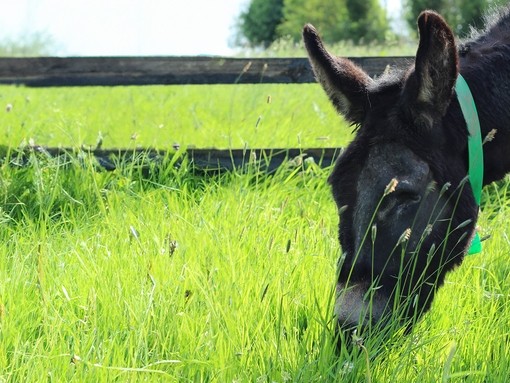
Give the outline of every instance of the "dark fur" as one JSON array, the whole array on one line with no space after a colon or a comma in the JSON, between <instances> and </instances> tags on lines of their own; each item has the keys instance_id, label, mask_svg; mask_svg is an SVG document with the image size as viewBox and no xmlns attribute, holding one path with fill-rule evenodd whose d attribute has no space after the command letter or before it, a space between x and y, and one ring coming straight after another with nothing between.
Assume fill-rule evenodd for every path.
<instances>
[{"instance_id":1,"label":"dark fur","mask_svg":"<svg viewBox=\"0 0 510 383\"><path fill-rule=\"evenodd\" d=\"M468 172L467 129L454 90L457 73L461 72L471 88L478 110L483 138L493 129L497 130L495 139L484 146L484 185L500 179L510 170L510 157L507 153L510 121L510 12L506 8L488 24L485 31L473 34L473 38L457 47L452 31L437 13L430 11L423 12L418 19L420 38L415 65L407 70L388 74L374 80L349 60L331 56L325 49L318 34L310 24L304 27L303 36L316 77L337 109L348 121L358 126L356 137L341 155L329 180L340 213L339 238L343 251L339 272L339 295L353 286L374 286L378 291L370 293L372 298L388 302L384 312L354 321L340 306L340 327L352 328L362 324L384 323L398 305L403 310L403 322L418 317L429 309L436 289L442 284L446 273L462 262L473 234L478 211L469 182L463 182ZM403 244L404 261L393 251L402 231L412 226L411 237ZM371 218L386 186L393 177L400 180L396 190L384 197L373 222ZM360 240L371 224L377 225L377 237L364 242ZM439 203L443 209L433 217L425 210L434 208ZM431 233L426 236L427 222L433 222ZM420 275L406 275L414 267ZM444 184L451 184L447 191L441 192ZM398 285L400 294L395 293Z\"/></svg>"}]
</instances>

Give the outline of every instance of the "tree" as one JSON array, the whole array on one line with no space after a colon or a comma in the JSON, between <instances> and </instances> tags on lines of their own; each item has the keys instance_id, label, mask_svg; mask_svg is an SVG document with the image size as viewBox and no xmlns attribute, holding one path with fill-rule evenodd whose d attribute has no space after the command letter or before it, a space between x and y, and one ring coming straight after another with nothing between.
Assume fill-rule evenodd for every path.
<instances>
[{"instance_id":1,"label":"tree","mask_svg":"<svg viewBox=\"0 0 510 383\"><path fill-rule=\"evenodd\" d=\"M55 42L51 36L43 32L37 32L25 35L15 38L5 38L0 41L0 57L17 57L40 56L50 55L54 54L57 49Z\"/></svg>"},{"instance_id":2,"label":"tree","mask_svg":"<svg viewBox=\"0 0 510 383\"><path fill-rule=\"evenodd\" d=\"M344 22L348 17L345 4L345 0L326 0L322 1L312 0L284 0L283 16L283 22L278 28L279 35L288 36L297 41L301 40L301 32L305 23L311 23L321 30L322 38L327 42L340 41L344 35L342 19Z\"/></svg>"},{"instance_id":3,"label":"tree","mask_svg":"<svg viewBox=\"0 0 510 383\"><path fill-rule=\"evenodd\" d=\"M281 23L283 15L283 0L251 0L247 9L240 14L238 27L240 34L244 37L250 46L259 46L268 47L271 43L277 39L277 26Z\"/></svg>"},{"instance_id":4,"label":"tree","mask_svg":"<svg viewBox=\"0 0 510 383\"><path fill-rule=\"evenodd\" d=\"M349 20L346 32L352 38L350 39L356 42L363 41L367 42L378 41L384 41L386 37L386 33L389 29L389 25L386 13L382 8L378 0L367 0L363 1L357 0L346 0L346 6Z\"/></svg>"},{"instance_id":5,"label":"tree","mask_svg":"<svg viewBox=\"0 0 510 383\"><path fill-rule=\"evenodd\" d=\"M246 10L240 15L238 28L241 36L252 46L259 46L268 47L272 42L281 37L289 37L295 41L300 41L303 24L310 22L320 29L323 39L329 43L345 40L353 41L357 43L361 42L384 41L389 28L387 17L378 0L251 0Z\"/></svg>"},{"instance_id":6,"label":"tree","mask_svg":"<svg viewBox=\"0 0 510 383\"><path fill-rule=\"evenodd\" d=\"M284 0L283 15L283 22L277 29L280 35L290 36L296 41L300 39L303 25L308 22L314 24L321 32L322 38L329 43L345 40L353 41L357 43L362 42L383 41L389 28L386 14L377 0Z\"/></svg>"},{"instance_id":7,"label":"tree","mask_svg":"<svg viewBox=\"0 0 510 383\"><path fill-rule=\"evenodd\" d=\"M406 20L413 31L416 31L416 20L421 11L428 9L434 10L440 13L450 25L455 33L459 36L464 36L468 34L471 26L476 27L481 27L482 23L483 15L490 7L499 5L505 2L502 0L405 0L406 16Z\"/></svg>"}]
</instances>

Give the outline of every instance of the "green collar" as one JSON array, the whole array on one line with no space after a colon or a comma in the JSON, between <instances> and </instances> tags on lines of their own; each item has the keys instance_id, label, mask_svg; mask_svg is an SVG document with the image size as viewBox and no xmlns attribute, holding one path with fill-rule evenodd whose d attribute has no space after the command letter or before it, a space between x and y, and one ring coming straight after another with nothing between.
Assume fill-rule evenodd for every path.
<instances>
[{"instance_id":1,"label":"green collar","mask_svg":"<svg viewBox=\"0 0 510 383\"><path fill-rule=\"evenodd\" d=\"M468 139L469 165L469 178L476 203L480 205L481 194L483 183L483 154L481 133L478 115L475 103L468 85L463 77L459 74L457 79L455 88L457 96L464 118L466 122L469 134ZM482 246L478 232L475 232L468 254L475 254L481 252Z\"/></svg>"}]
</instances>

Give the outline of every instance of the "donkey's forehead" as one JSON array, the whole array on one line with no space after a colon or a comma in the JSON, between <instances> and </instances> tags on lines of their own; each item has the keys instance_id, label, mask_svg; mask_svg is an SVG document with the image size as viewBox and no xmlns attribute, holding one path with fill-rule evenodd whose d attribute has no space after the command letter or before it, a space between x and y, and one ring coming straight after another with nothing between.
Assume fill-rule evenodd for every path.
<instances>
[{"instance_id":1,"label":"donkey's forehead","mask_svg":"<svg viewBox=\"0 0 510 383\"><path fill-rule=\"evenodd\" d=\"M402 143L386 142L388 143L381 143L370 146L367 153L367 160L363 169L367 176L376 176L382 171L393 171L401 175L412 175L414 174L419 175L425 171L426 163L410 149Z\"/></svg>"},{"instance_id":2,"label":"donkey's forehead","mask_svg":"<svg viewBox=\"0 0 510 383\"><path fill-rule=\"evenodd\" d=\"M358 188L365 191L367 188L379 190L384 189L392 179L396 179L403 187L406 184L411 185L422 179L426 178L430 170L429 165L408 148L402 144L396 143L387 143L372 146L369 150L366 161L360 172L358 183Z\"/></svg>"},{"instance_id":3,"label":"donkey's forehead","mask_svg":"<svg viewBox=\"0 0 510 383\"><path fill-rule=\"evenodd\" d=\"M410 179L415 179L425 177L431 170L427 162L420 157L403 143L391 142L370 142L366 140L356 140L350 144L340 157L333 172L330 177L329 181L332 185L334 189L339 188L343 190L350 185L354 186L353 182L359 186L364 187L368 185L372 188L384 188L392 178L396 178L400 183Z\"/></svg>"}]
</instances>

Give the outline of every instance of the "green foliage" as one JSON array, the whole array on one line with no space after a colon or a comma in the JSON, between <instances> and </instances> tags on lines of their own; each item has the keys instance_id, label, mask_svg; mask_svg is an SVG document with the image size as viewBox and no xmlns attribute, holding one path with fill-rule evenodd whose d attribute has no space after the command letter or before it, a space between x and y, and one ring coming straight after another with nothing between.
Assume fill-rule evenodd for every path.
<instances>
[{"instance_id":1,"label":"green foliage","mask_svg":"<svg viewBox=\"0 0 510 383\"><path fill-rule=\"evenodd\" d=\"M301 32L305 23L313 23L316 27L320 29L322 36L326 42L340 41L344 30L343 23L348 19L348 12L345 4L345 0L338 1L334 0L319 1L315 0L284 0L284 21L279 27L279 34L289 36L296 41L301 40Z\"/></svg>"},{"instance_id":2,"label":"green foliage","mask_svg":"<svg viewBox=\"0 0 510 383\"><path fill-rule=\"evenodd\" d=\"M54 55L56 50L56 44L52 37L42 32L38 32L16 38L4 38L0 43L0 57L28 57L47 56Z\"/></svg>"},{"instance_id":3,"label":"green foliage","mask_svg":"<svg viewBox=\"0 0 510 383\"><path fill-rule=\"evenodd\" d=\"M481 28L483 25L483 15L492 7L498 6L507 3L503 0L409 0L405 0L406 15L406 19L412 31L416 31L416 20L421 11L428 9L434 10L440 13L446 20L453 29L454 33L458 36L465 37L470 31L470 27Z\"/></svg>"},{"instance_id":4,"label":"green foliage","mask_svg":"<svg viewBox=\"0 0 510 383\"><path fill-rule=\"evenodd\" d=\"M283 15L283 0L252 0L249 4L247 9L239 15L239 29L242 36L246 39L250 46L259 46L268 47L277 37L277 27L281 22Z\"/></svg>"},{"instance_id":5,"label":"green foliage","mask_svg":"<svg viewBox=\"0 0 510 383\"><path fill-rule=\"evenodd\" d=\"M240 16L240 31L252 45L262 45L266 47L280 37L288 36L295 41L301 41L301 31L305 23L311 23L319 28L326 42L351 41L358 43L362 41L367 42L380 42L385 41L389 28L387 17L378 0L369 0L361 2L357 0L286 0L275 2L264 0L252 0L247 11ZM249 26L249 31L245 30L245 26Z\"/></svg>"},{"instance_id":6,"label":"green foliage","mask_svg":"<svg viewBox=\"0 0 510 383\"><path fill-rule=\"evenodd\" d=\"M382 42L386 40L386 35L389 30L389 25L386 13L381 6L379 0L368 0L364 1L352 0L346 0L346 5L348 13L348 20L346 20L345 37L341 40L351 40L355 42Z\"/></svg>"}]
</instances>

